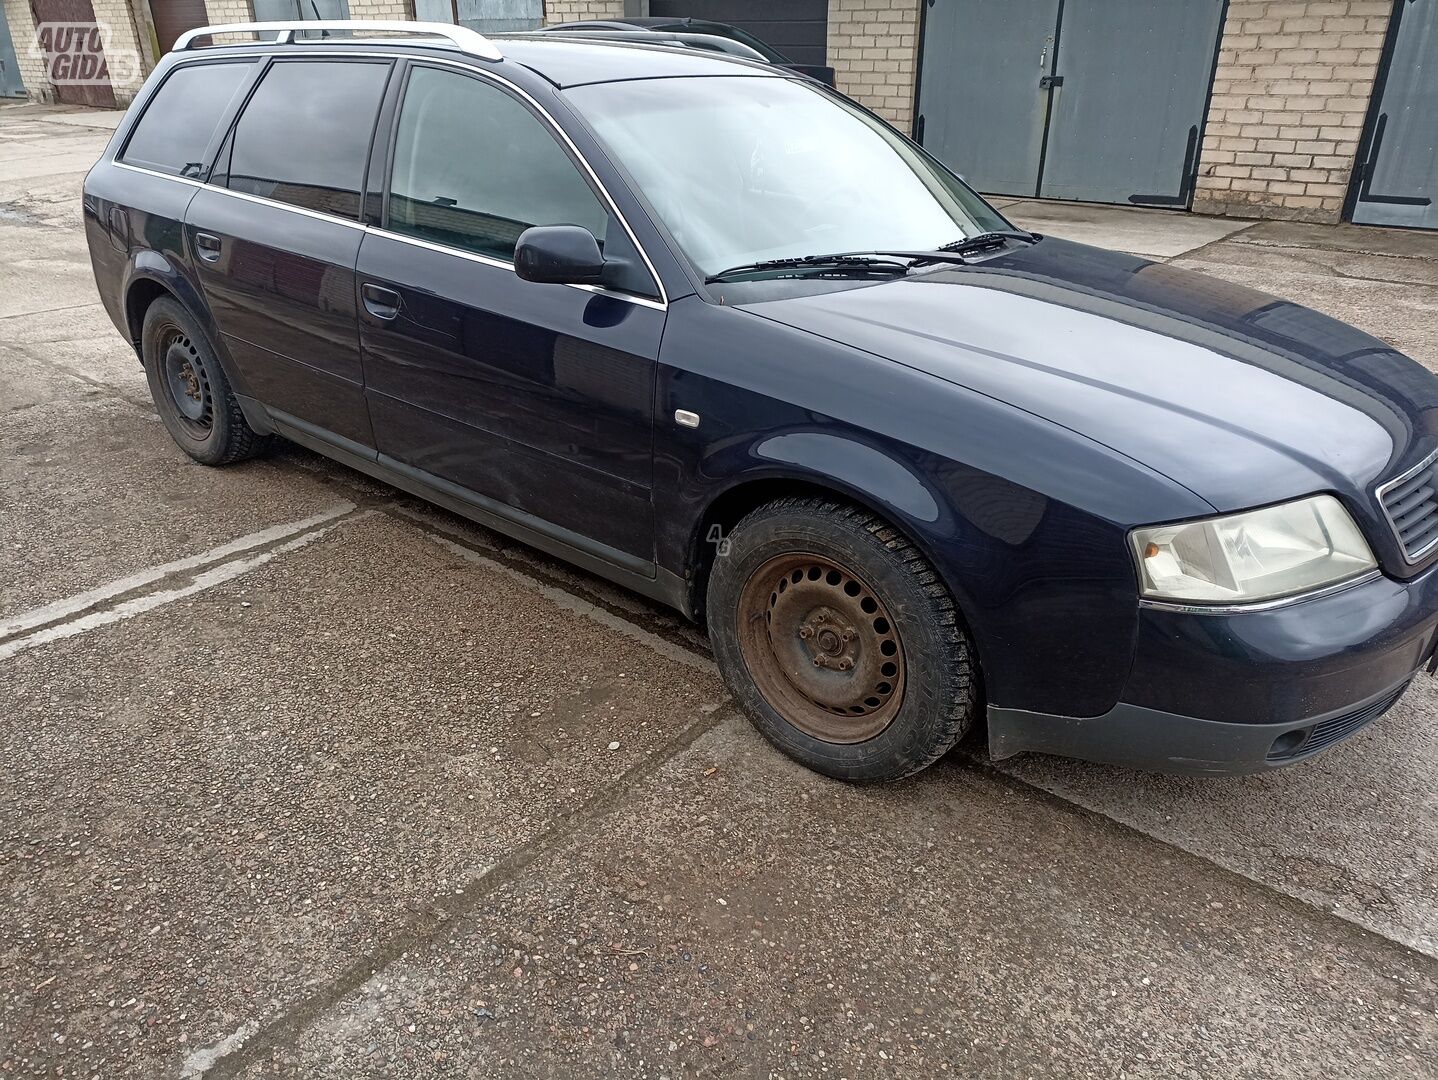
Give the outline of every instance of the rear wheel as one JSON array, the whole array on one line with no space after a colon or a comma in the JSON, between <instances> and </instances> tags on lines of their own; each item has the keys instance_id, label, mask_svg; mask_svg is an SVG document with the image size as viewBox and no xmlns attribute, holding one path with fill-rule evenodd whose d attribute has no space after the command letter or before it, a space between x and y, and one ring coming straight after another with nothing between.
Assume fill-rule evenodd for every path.
<instances>
[{"instance_id":1,"label":"rear wheel","mask_svg":"<svg viewBox=\"0 0 1438 1080\"><path fill-rule=\"evenodd\" d=\"M213 350L191 315L173 299L158 298L147 308L142 329L142 353L150 390L161 419L177 444L195 460L208 465L223 465L251 458L265 449L268 441L248 426Z\"/></svg>"},{"instance_id":2,"label":"rear wheel","mask_svg":"<svg viewBox=\"0 0 1438 1080\"><path fill-rule=\"evenodd\" d=\"M971 724L975 708L971 649L952 598L924 556L887 523L855 507L822 498L790 498L767 504L742 519L729 538L729 555L718 558L710 577L707 606L711 642L727 684L763 734L794 759L829 776L856 781L888 781L916 772L939 758L959 740Z\"/></svg>"}]
</instances>

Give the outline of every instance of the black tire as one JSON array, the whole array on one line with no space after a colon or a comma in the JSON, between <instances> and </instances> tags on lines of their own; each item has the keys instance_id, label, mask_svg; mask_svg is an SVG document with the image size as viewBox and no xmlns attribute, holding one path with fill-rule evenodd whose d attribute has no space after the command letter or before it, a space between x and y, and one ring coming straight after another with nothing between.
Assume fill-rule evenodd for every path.
<instances>
[{"instance_id":1,"label":"black tire","mask_svg":"<svg viewBox=\"0 0 1438 1080\"><path fill-rule=\"evenodd\" d=\"M731 531L727 553L717 556L708 582L706 612L711 644L726 684L761 732L783 752L813 770L849 782L893 781L926 768L953 747L971 726L977 706L973 652L953 598L925 557L893 527L859 507L820 497L792 497L771 502L749 513Z\"/></svg>"},{"instance_id":2,"label":"black tire","mask_svg":"<svg viewBox=\"0 0 1438 1080\"><path fill-rule=\"evenodd\" d=\"M176 444L197 462L208 465L227 465L256 456L267 448L269 440L252 429L246 421L210 342L190 313L174 300L163 296L151 302L145 313L141 339L143 360L152 397L161 418Z\"/></svg>"}]
</instances>

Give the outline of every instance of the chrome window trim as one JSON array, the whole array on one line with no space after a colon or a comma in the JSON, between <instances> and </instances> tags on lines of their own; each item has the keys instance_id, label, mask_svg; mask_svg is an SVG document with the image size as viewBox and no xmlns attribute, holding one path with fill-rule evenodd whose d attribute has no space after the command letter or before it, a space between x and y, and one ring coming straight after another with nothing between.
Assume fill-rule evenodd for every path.
<instances>
[{"instance_id":1,"label":"chrome window trim","mask_svg":"<svg viewBox=\"0 0 1438 1080\"><path fill-rule=\"evenodd\" d=\"M152 169L113 159L110 164L114 167L178 182L194 187L201 188L209 186L204 182L188 177Z\"/></svg>"},{"instance_id":2,"label":"chrome window trim","mask_svg":"<svg viewBox=\"0 0 1438 1080\"><path fill-rule=\"evenodd\" d=\"M1148 598L1140 598L1140 607L1185 614L1214 615L1237 615L1268 611L1323 598L1372 581L1382 576L1382 572L1375 568L1354 577L1314 590L1277 598L1246 603L1224 605L1189 603Z\"/></svg>"},{"instance_id":3,"label":"chrome window trim","mask_svg":"<svg viewBox=\"0 0 1438 1080\"><path fill-rule=\"evenodd\" d=\"M1374 487L1374 497L1385 520L1389 525L1403 559L1409 565L1415 565L1421 561L1438 546L1438 534L1420 550L1410 555L1404 545L1396 523L1387 508L1384 497L1389 490L1403 483L1427 469L1432 469L1438 461L1438 449L1398 476Z\"/></svg>"},{"instance_id":4,"label":"chrome window trim","mask_svg":"<svg viewBox=\"0 0 1438 1080\"><path fill-rule=\"evenodd\" d=\"M643 261L659 294L658 300L594 285L570 283L566 287L602 295L659 311L668 311L667 291L656 268L612 196L584 155L543 106L522 88L507 80L462 63L441 58L377 52L362 52L346 49L342 51L312 50L294 54L294 58L322 56L354 57L359 56L376 57L390 60L408 59L414 62L452 67L479 80L485 80L510 90L530 104L547 126L568 148L599 193L608 210L620 224ZM499 259L428 241L358 221L231 189L214 184L129 164L112 157L114 166L215 191L233 197L357 229L393 240L516 273L513 262ZM175 67L196 62L206 54L200 51L193 60L187 58Z\"/></svg>"}]
</instances>

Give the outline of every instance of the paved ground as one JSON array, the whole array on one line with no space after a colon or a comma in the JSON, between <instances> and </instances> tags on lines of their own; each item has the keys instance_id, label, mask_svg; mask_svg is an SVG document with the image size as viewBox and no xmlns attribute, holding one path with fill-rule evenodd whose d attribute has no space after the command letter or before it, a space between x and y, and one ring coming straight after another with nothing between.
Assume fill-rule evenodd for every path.
<instances>
[{"instance_id":1,"label":"paved ground","mask_svg":"<svg viewBox=\"0 0 1438 1080\"><path fill-rule=\"evenodd\" d=\"M1179 780L1030 757L995 767L971 744L917 779L877 790L842 787L774 755L732 709L696 631L649 604L295 448L227 471L189 465L154 418L140 370L97 304L79 226L78 186L113 114L0 107L0 771L0 1075L157 1076L371 1075L582 1076L1386 1077L1438 1075L1438 857L1433 684L1417 685L1387 720L1312 765L1260 778ZM1295 297L1366 327L1438 368L1438 236L1213 220L1153 212L1018 202L1006 212L1041 231L1124 247Z\"/></svg>"}]
</instances>

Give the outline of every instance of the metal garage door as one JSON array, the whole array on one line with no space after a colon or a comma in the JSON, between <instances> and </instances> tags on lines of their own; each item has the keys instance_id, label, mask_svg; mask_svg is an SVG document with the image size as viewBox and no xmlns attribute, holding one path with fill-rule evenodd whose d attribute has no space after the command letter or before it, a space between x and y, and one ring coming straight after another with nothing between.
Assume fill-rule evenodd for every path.
<instances>
[{"instance_id":1,"label":"metal garage door","mask_svg":"<svg viewBox=\"0 0 1438 1080\"><path fill-rule=\"evenodd\" d=\"M204 0L151 0L150 8L160 53L169 52L176 40L184 31L210 24Z\"/></svg>"},{"instance_id":2,"label":"metal garage door","mask_svg":"<svg viewBox=\"0 0 1438 1080\"><path fill-rule=\"evenodd\" d=\"M57 100L62 103L84 105L112 109L116 105L106 60L93 80L80 82L55 81L54 87ZM74 25L91 26L97 21L90 0L32 0L32 8L37 26L37 32L43 33L44 24ZM67 40L66 32L61 32L55 40ZM47 55L47 65L51 61Z\"/></svg>"},{"instance_id":3,"label":"metal garage door","mask_svg":"<svg viewBox=\"0 0 1438 1080\"><path fill-rule=\"evenodd\" d=\"M1389 31L1387 61L1380 89L1375 90L1373 114L1369 117L1352 220L1360 223L1438 228L1438 120L1438 0L1410 0L1396 5Z\"/></svg>"},{"instance_id":4,"label":"metal garage door","mask_svg":"<svg viewBox=\"0 0 1438 1080\"><path fill-rule=\"evenodd\" d=\"M650 0L649 16L661 18L694 18L733 24L753 34L786 56L797 65L827 65L827 20L828 0Z\"/></svg>"},{"instance_id":5,"label":"metal garage door","mask_svg":"<svg viewBox=\"0 0 1438 1080\"><path fill-rule=\"evenodd\" d=\"M1202 0L1157 4L1149 0L932 0L925 13L917 130L921 142L983 192L1144 205L1188 206L1224 10L1224 0Z\"/></svg>"},{"instance_id":6,"label":"metal garage door","mask_svg":"<svg viewBox=\"0 0 1438 1080\"><path fill-rule=\"evenodd\" d=\"M0 97L15 97L24 96L25 90L21 79L17 61L4 10L0 7Z\"/></svg>"}]
</instances>

